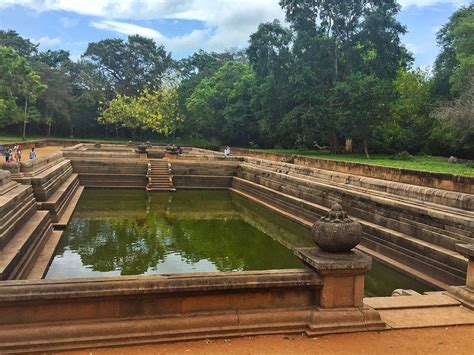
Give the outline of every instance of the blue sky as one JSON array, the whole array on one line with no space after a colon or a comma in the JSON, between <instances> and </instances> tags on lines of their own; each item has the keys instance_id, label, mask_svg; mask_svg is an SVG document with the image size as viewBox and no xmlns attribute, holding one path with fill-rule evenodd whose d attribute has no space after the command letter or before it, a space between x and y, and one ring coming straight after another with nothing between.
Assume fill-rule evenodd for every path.
<instances>
[{"instance_id":1,"label":"blue sky","mask_svg":"<svg viewBox=\"0 0 474 355\"><path fill-rule=\"evenodd\" d=\"M127 35L137 33L154 39L172 52L175 58L185 57L200 49L219 51L230 48L241 48L246 46L250 34L255 32L259 23L276 19L284 20L284 14L278 4L278 0L114 0L0 0L0 30L12 29L36 43L40 43L40 49L68 49L75 60L86 50L87 43L110 37L126 38ZM408 33L402 40L415 57L415 66L426 67L432 65L438 51L436 43L436 32L459 6L468 4L470 0L398 0L402 5L402 11L399 16L399 21L407 27Z\"/></svg>"}]
</instances>

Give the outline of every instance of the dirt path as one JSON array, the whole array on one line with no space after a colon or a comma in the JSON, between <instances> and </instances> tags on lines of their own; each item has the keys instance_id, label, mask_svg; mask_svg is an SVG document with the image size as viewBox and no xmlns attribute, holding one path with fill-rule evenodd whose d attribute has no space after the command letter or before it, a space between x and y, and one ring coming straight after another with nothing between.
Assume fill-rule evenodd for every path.
<instances>
[{"instance_id":1,"label":"dirt path","mask_svg":"<svg viewBox=\"0 0 474 355\"><path fill-rule=\"evenodd\" d=\"M125 348L93 349L67 353L71 354L194 354L223 354L227 355L238 354L341 354L435 354L474 354L474 326L459 326L461 327L410 329L323 336L318 338L308 338L301 336L271 336L249 337L201 341L176 343Z\"/></svg>"}]
</instances>

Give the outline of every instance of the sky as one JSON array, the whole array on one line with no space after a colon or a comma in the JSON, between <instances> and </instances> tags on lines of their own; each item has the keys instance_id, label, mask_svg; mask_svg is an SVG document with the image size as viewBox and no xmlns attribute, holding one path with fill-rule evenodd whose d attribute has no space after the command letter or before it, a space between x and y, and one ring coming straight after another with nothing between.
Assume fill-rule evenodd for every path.
<instances>
[{"instance_id":1,"label":"sky","mask_svg":"<svg viewBox=\"0 0 474 355\"><path fill-rule=\"evenodd\" d=\"M16 30L20 35L40 44L40 50L55 49L64 49L70 51L72 59L78 59L85 50L88 43L111 37L126 39L127 35L138 34L154 39L158 44L163 44L175 59L186 57L200 49L211 51L221 51L232 48L245 48L248 44L249 35L256 31L258 24L276 19L284 21L284 13L278 4L278 0L0 0L0 30ZM407 27L408 32L403 38L403 42L412 53L415 59L415 67L425 68L432 65L439 51L436 41L436 33L458 7L469 4L472 0L399 0L402 10L398 17L399 21Z\"/></svg>"}]
</instances>

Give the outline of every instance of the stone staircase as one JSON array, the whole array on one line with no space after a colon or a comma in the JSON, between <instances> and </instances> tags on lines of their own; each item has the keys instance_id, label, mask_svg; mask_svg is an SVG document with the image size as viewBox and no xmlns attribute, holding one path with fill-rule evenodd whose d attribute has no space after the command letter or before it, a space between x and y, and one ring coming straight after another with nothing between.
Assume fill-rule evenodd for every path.
<instances>
[{"instance_id":1,"label":"stone staircase","mask_svg":"<svg viewBox=\"0 0 474 355\"><path fill-rule=\"evenodd\" d=\"M171 164L164 160L150 160L148 164L147 176L148 182L147 186L147 190L152 191L175 191L176 189L174 187L171 172Z\"/></svg>"},{"instance_id":2,"label":"stone staircase","mask_svg":"<svg viewBox=\"0 0 474 355\"><path fill-rule=\"evenodd\" d=\"M11 181L9 173L0 171L0 280L19 279L24 279L28 277L39 255L40 255L53 232L49 211L38 211L32 187L28 185L24 185Z\"/></svg>"},{"instance_id":3,"label":"stone staircase","mask_svg":"<svg viewBox=\"0 0 474 355\"><path fill-rule=\"evenodd\" d=\"M232 185L233 190L273 206L305 225L309 226L321 216L326 214L332 203L339 202L352 217L358 219L363 226L364 238L361 247L374 256L391 264L399 263L406 269L412 268L423 274L422 278L440 288L464 283L466 272L466 259L455 251L455 243L471 243L474 239L473 229L474 225L473 199L471 195L372 179L349 176L341 173L331 172L288 164L250 159L240 166Z\"/></svg>"}]
</instances>

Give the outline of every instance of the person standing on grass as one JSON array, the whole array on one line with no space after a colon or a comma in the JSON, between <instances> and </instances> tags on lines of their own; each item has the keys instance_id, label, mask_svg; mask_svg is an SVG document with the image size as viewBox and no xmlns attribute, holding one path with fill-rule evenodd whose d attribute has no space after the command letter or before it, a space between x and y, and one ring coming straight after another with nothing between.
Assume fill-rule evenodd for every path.
<instances>
[{"instance_id":1,"label":"person standing on grass","mask_svg":"<svg viewBox=\"0 0 474 355\"><path fill-rule=\"evenodd\" d=\"M35 159L36 157L36 155L35 148L33 147L30 152L29 155L30 160Z\"/></svg>"}]
</instances>

